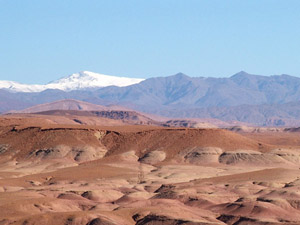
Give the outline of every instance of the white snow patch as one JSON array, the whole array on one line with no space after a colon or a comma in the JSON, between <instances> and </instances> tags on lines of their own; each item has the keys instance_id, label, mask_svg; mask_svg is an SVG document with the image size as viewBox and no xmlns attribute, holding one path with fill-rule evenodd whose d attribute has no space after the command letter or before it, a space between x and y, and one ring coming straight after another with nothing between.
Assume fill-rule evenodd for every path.
<instances>
[{"instance_id":1,"label":"white snow patch","mask_svg":"<svg viewBox=\"0 0 300 225\"><path fill-rule=\"evenodd\" d=\"M45 85L29 85L11 81L0 81L0 89L5 89L14 92L40 92L49 89L58 89L64 91L68 91L84 89L91 88L98 88L110 86L115 86L122 87L131 85L139 83L145 79L136 78L120 77L107 75L86 71L82 71L49 83Z\"/></svg>"}]
</instances>

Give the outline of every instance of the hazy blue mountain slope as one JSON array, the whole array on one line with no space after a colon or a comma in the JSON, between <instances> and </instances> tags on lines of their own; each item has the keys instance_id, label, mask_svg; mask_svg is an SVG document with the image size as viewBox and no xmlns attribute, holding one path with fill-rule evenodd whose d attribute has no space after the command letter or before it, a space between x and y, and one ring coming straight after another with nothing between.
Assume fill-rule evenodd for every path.
<instances>
[{"instance_id":1,"label":"hazy blue mountain slope","mask_svg":"<svg viewBox=\"0 0 300 225\"><path fill-rule=\"evenodd\" d=\"M245 105L226 107L216 107L200 108L176 110L165 110L154 112L167 117L182 118L212 118L219 119L225 121L237 121L249 123L254 124L260 126L300 126L300 101L281 104L274 104L270 105L266 104L260 105Z\"/></svg>"},{"instance_id":2,"label":"hazy blue mountain slope","mask_svg":"<svg viewBox=\"0 0 300 225\"><path fill-rule=\"evenodd\" d=\"M245 104L249 104L253 105L258 104L286 103L292 101L297 101L300 97L300 79L298 78L286 75L266 77L262 76L251 75L244 72L240 72L229 78L192 78L182 74L166 77L148 79L138 84L133 85L121 88L115 87L108 87L96 90L96 97L119 104L123 104L128 106L128 104L141 110L151 110L161 109L161 107L169 108L184 108L222 106L233 106Z\"/></svg>"}]
</instances>

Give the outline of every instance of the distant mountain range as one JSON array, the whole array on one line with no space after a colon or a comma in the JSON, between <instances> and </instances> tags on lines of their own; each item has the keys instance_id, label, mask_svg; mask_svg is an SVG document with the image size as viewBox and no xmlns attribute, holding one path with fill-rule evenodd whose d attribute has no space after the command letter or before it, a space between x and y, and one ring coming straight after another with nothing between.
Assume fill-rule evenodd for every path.
<instances>
[{"instance_id":1,"label":"distant mountain range","mask_svg":"<svg viewBox=\"0 0 300 225\"><path fill-rule=\"evenodd\" d=\"M75 76L67 77L61 80L60 85L65 84L64 88L50 89L46 89L40 92L27 92L20 92L15 88L2 88L0 91L0 111L19 110L38 104L64 99L75 99L96 104L107 105L112 104L127 107L139 111L171 117L182 118L214 118L226 121L233 120L249 123L262 126L281 126L300 125L300 78L287 75L279 75L269 76L253 75L242 71L228 78L218 78L190 77L181 73L172 76L151 78L145 80L139 79L124 78L124 83L115 77L111 79L115 81L108 82L109 79L103 79L103 75L99 75L89 72L82 72ZM93 79L89 82L85 81L90 79L89 74L93 74Z\"/></svg>"}]
</instances>

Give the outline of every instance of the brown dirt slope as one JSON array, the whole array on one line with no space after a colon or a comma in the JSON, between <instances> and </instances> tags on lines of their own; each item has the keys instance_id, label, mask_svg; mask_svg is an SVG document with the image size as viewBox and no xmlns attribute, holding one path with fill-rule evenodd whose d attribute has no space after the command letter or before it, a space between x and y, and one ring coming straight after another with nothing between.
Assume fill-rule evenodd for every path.
<instances>
[{"instance_id":1,"label":"brown dirt slope","mask_svg":"<svg viewBox=\"0 0 300 225\"><path fill-rule=\"evenodd\" d=\"M144 127L123 127L116 130L103 127L83 126L67 126L45 125L41 127L33 126L29 127L21 126L15 126L3 127L0 136L0 144L8 145L10 149L16 153L15 157L19 159L23 158L34 151L45 149L50 149L62 145L66 145L72 147L78 147L86 145L108 149L107 156L134 150L138 156L141 157L149 152L163 149L167 156L167 159L171 159L185 149L197 147L217 147L227 151L231 151L243 149L265 152L269 150L271 146L247 138L235 133L229 131L218 129L203 129L157 128L153 129L145 127L145 130L140 130Z\"/></svg>"}]
</instances>

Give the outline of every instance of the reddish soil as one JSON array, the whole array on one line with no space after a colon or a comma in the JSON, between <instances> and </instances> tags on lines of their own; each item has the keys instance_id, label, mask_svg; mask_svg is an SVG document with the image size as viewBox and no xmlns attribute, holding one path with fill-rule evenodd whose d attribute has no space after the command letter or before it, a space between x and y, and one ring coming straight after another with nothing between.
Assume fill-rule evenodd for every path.
<instances>
[{"instance_id":1,"label":"reddish soil","mask_svg":"<svg viewBox=\"0 0 300 225\"><path fill-rule=\"evenodd\" d=\"M0 116L0 224L120 224L124 225L137 224L191 224L300 224L300 173L300 139L297 131L292 132L284 131L254 133L250 132L234 132L222 129L178 128L166 128L157 126L129 125L121 121L104 118L95 120L93 116L81 115L81 121L85 120L87 124L72 123L73 115L43 115L25 114Z\"/></svg>"}]
</instances>

